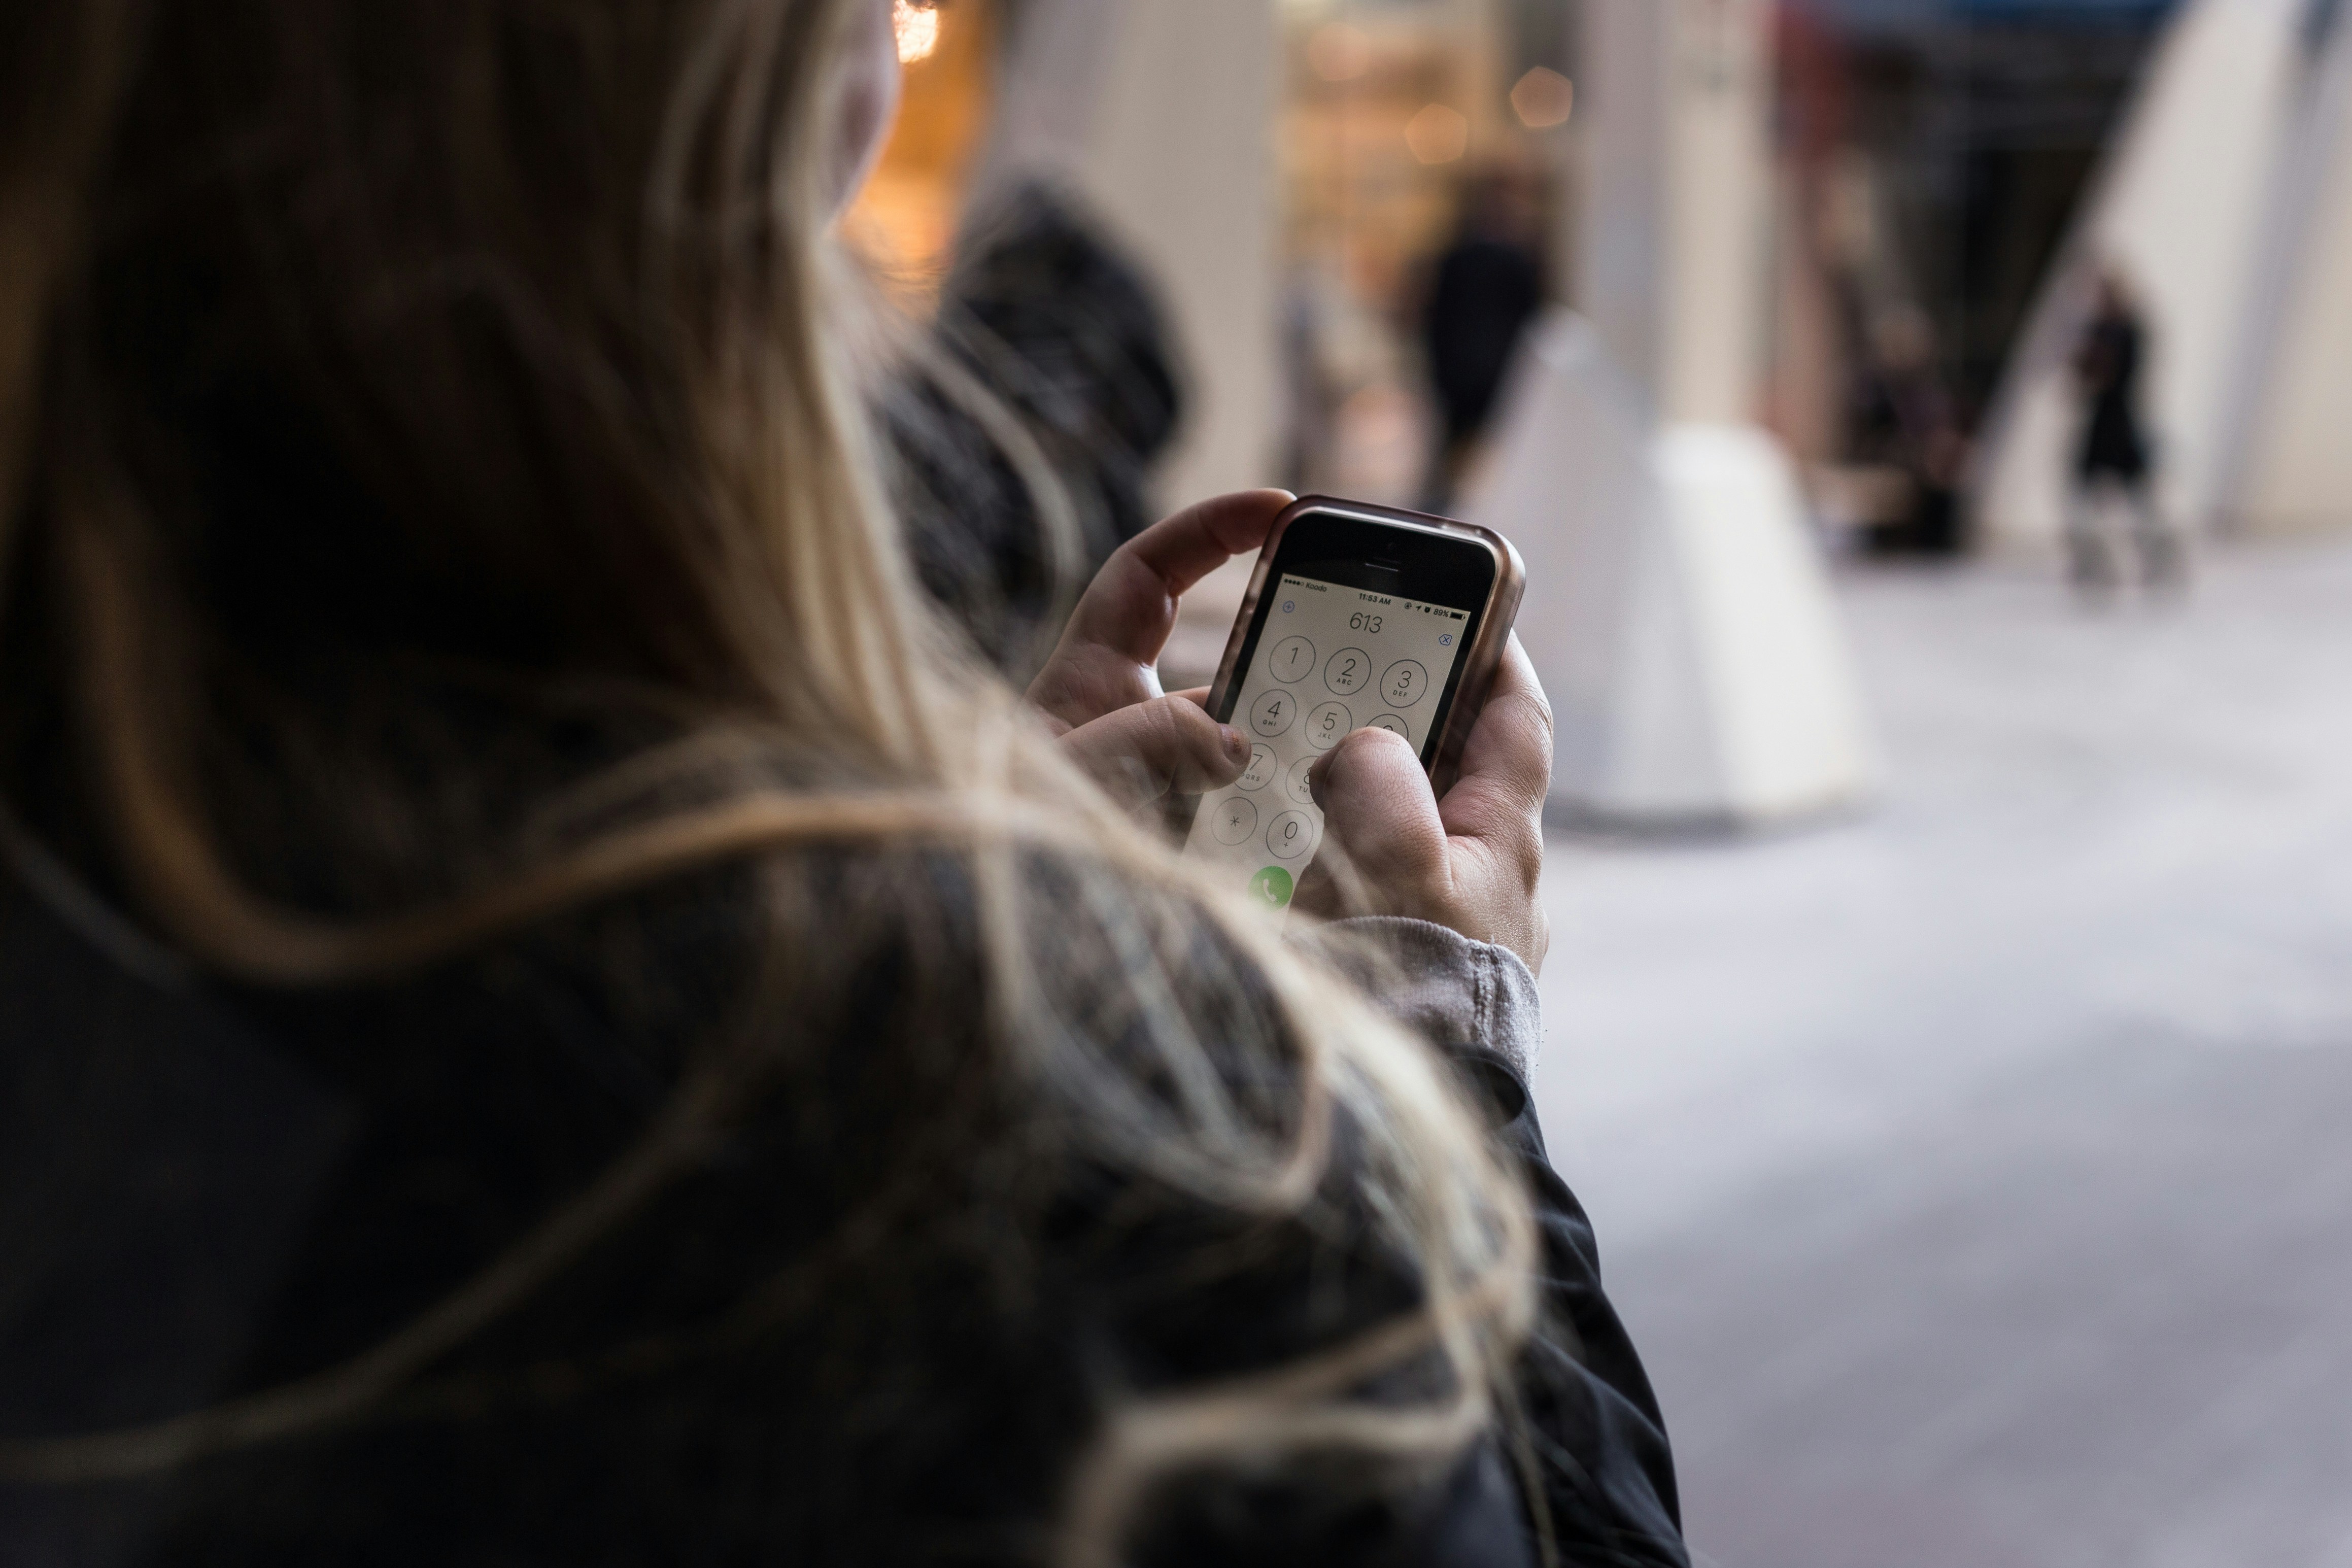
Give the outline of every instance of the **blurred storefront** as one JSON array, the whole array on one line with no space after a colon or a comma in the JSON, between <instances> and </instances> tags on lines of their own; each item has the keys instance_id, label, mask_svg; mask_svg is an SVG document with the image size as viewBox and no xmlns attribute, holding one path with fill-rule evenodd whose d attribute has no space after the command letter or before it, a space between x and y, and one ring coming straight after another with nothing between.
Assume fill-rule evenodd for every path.
<instances>
[{"instance_id":1,"label":"blurred storefront","mask_svg":"<svg viewBox=\"0 0 2352 1568\"><path fill-rule=\"evenodd\" d=\"M1254 329L1264 341L1272 405L1252 423L1258 447L1218 483L1281 481L1390 500L1411 501L1423 485L1434 438L1425 363L1414 341L1435 262L1458 226L1465 190L1499 177L1526 196L1549 294L1570 293L1574 5L1561 0L1244 0L1264 10L1277 60L1253 64L1267 77L1257 141L1267 174L1263 310L1222 290L1211 322L1195 321L1184 345L1197 376L1214 383L1221 368L1202 336ZM935 9L901 3L901 51L908 71L903 118L852 224L868 251L919 304L943 274L973 189L1001 153L1002 52L1024 17L1046 18L1054 0L957 0ZM1121 211L1136 172L1087 167L1058 171L1108 216L1118 237L1181 296L1187 279L1171 273L1140 214ZM1140 110L1114 80L1089 113L1097 141L1135 141L1170 165L1202 155L1197 136L1177 122L1139 129ZM1097 5L1129 33L1215 26L1219 18L1160 0ZM1210 95L1234 96L1233 71L1221 71L1200 83ZM1217 224L1234 248L1250 245L1244 225ZM1097 63L1115 79L1122 67L1114 57Z\"/></svg>"},{"instance_id":2,"label":"blurred storefront","mask_svg":"<svg viewBox=\"0 0 2352 1568\"><path fill-rule=\"evenodd\" d=\"M1422 324L1432 306L1442 258L1458 240L1475 202L1517 209L1500 219L1533 254L1544 293L1562 299L1573 294L1574 6L1545 0L1284 0L1285 91L1280 142L1284 183L1285 358L1293 429L1282 463L1287 483L1403 503L1426 495L1443 440Z\"/></svg>"}]
</instances>

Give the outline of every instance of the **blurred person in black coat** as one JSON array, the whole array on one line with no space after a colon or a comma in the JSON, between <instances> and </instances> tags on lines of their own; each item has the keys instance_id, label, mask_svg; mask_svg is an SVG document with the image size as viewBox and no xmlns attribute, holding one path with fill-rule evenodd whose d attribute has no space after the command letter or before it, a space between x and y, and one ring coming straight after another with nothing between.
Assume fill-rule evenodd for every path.
<instances>
[{"instance_id":1,"label":"blurred person in black coat","mask_svg":"<svg viewBox=\"0 0 2352 1568\"><path fill-rule=\"evenodd\" d=\"M2072 365L2084 418L2074 466L2074 491L2067 521L2071 574L2078 587L2094 594L2113 587L2117 574L2102 520L2111 500L2121 500L2129 509L2144 581L2155 587L2179 582L2184 568L2181 544L2162 516L2154 494L2155 442L2143 425L2140 404L2149 334L2124 279L2110 268L2099 279L2095 308L2078 342Z\"/></svg>"},{"instance_id":2,"label":"blurred person in black coat","mask_svg":"<svg viewBox=\"0 0 2352 1568\"><path fill-rule=\"evenodd\" d=\"M1457 236L1435 264L1422 322L1422 339L1441 423L1440 442L1424 485L1423 508L1440 511L1450 502L1475 444L1486 429L1521 338L1545 300L1545 264L1540 237L1540 201L1532 178L1517 169L1498 168L1482 172L1465 183Z\"/></svg>"}]
</instances>

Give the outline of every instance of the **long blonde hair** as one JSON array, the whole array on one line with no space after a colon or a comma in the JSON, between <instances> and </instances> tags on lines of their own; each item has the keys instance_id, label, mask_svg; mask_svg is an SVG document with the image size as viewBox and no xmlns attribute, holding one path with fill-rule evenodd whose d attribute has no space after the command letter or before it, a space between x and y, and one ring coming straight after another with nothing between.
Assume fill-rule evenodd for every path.
<instances>
[{"instance_id":1,"label":"long blonde hair","mask_svg":"<svg viewBox=\"0 0 2352 1568\"><path fill-rule=\"evenodd\" d=\"M1357 1457L1368 1473L1419 1472L1456 1454L1485 1426L1533 1308L1528 1213L1442 1065L1123 816L1070 766L998 679L975 670L909 579L869 426L860 281L831 234L823 184L856 0L599 0L555 7L471 0L367 7L310 0L34 0L0 125L0 564L13 616L41 606L40 658L5 683L63 711L94 795L106 876L169 942L240 984L311 988L404 975L591 906L714 868L756 867L768 948L803 984L814 925L801 859L814 850L949 856L970 878L996 1071L1086 1131L1095 1155L1238 1218L1298 1215L1334 1177L1335 1128L1349 1130L1346 1176L1416 1273L1419 1306L1372 1333L1223 1384L1112 1398L1066 1486L1055 1552L1069 1564L1111 1564L1160 1482L1230 1463ZM362 1358L294 1384L140 1429L0 1447L0 1474L67 1479L131 1473L351 1421L548 1283L697 1161L775 1067L759 1050L709 1043L634 1150L462 1289ZM372 773L343 696L430 691L457 668L529 712L622 711L584 772L495 780L453 747L420 779ZM362 868L320 880L270 843L269 814L289 797L315 816L325 852ZM1267 998L1271 1028L1212 1039L1197 994L1224 984ZM1114 1054L1070 1000L1087 985L1117 992L1126 1043ZM206 310L234 324L227 370L173 335ZM1383 1372L1437 1367L1420 1402L1363 1396ZM1080 927L1114 974L1071 975L1062 936ZM297 396L247 406L250 358ZM191 454L173 420L199 406L212 448ZM268 809L239 807L238 781L258 781ZM1255 1104L1274 1063L1283 1104Z\"/></svg>"}]
</instances>

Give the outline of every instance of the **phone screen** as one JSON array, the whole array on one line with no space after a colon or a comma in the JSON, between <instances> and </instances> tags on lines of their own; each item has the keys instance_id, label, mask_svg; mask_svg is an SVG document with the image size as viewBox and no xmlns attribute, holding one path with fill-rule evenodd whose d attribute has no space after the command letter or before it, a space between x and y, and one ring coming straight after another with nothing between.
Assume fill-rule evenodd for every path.
<instances>
[{"instance_id":1,"label":"phone screen","mask_svg":"<svg viewBox=\"0 0 2352 1568\"><path fill-rule=\"evenodd\" d=\"M1473 601L1453 605L1406 595L1412 574L1370 563L1304 562L1290 571L1271 572L1222 718L1252 739L1252 760L1236 784L1202 797L1187 842L1187 853L1231 866L1256 900L1275 909L1286 908L1322 841L1323 819L1309 793L1307 774L1315 763L1354 730L1373 726L1402 735L1428 763L1473 640L1484 595L1457 590L1445 596Z\"/></svg>"}]
</instances>

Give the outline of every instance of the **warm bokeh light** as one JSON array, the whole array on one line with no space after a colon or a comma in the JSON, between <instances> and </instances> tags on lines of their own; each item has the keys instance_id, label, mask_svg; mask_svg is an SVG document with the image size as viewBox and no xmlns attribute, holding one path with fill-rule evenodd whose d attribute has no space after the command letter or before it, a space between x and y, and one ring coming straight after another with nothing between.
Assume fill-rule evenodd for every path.
<instances>
[{"instance_id":1,"label":"warm bokeh light","mask_svg":"<svg viewBox=\"0 0 2352 1568\"><path fill-rule=\"evenodd\" d=\"M895 0L893 19L898 57L902 64L909 64L928 58L937 50L940 38L940 16L935 6L914 0Z\"/></svg>"},{"instance_id":2,"label":"warm bokeh light","mask_svg":"<svg viewBox=\"0 0 2352 1568\"><path fill-rule=\"evenodd\" d=\"M896 11L901 56L914 44L923 45L919 64L910 59L898 118L875 174L849 216L848 231L884 277L899 287L908 303L928 307L950 261L954 233L964 205L974 160L986 143L995 57L997 0L958 0L951 11L898 2ZM921 37L909 35L909 18L924 25Z\"/></svg>"},{"instance_id":3,"label":"warm bokeh light","mask_svg":"<svg viewBox=\"0 0 2352 1568\"><path fill-rule=\"evenodd\" d=\"M1517 83L1508 96L1514 110L1523 124L1531 129L1545 129L1567 122L1573 111L1575 90L1570 79L1547 68L1537 67L1528 71Z\"/></svg>"},{"instance_id":4,"label":"warm bokeh light","mask_svg":"<svg viewBox=\"0 0 2352 1568\"><path fill-rule=\"evenodd\" d=\"M1349 81L1362 77L1370 65L1371 41L1362 30L1344 23L1332 23L1318 28L1307 41L1307 63L1320 79L1333 82Z\"/></svg>"},{"instance_id":5,"label":"warm bokeh light","mask_svg":"<svg viewBox=\"0 0 2352 1568\"><path fill-rule=\"evenodd\" d=\"M1431 103L1421 110L1406 125L1403 136L1413 155L1423 164L1445 163L1461 158L1468 148L1469 122L1462 113L1442 103Z\"/></svg>"}]
</instances>

